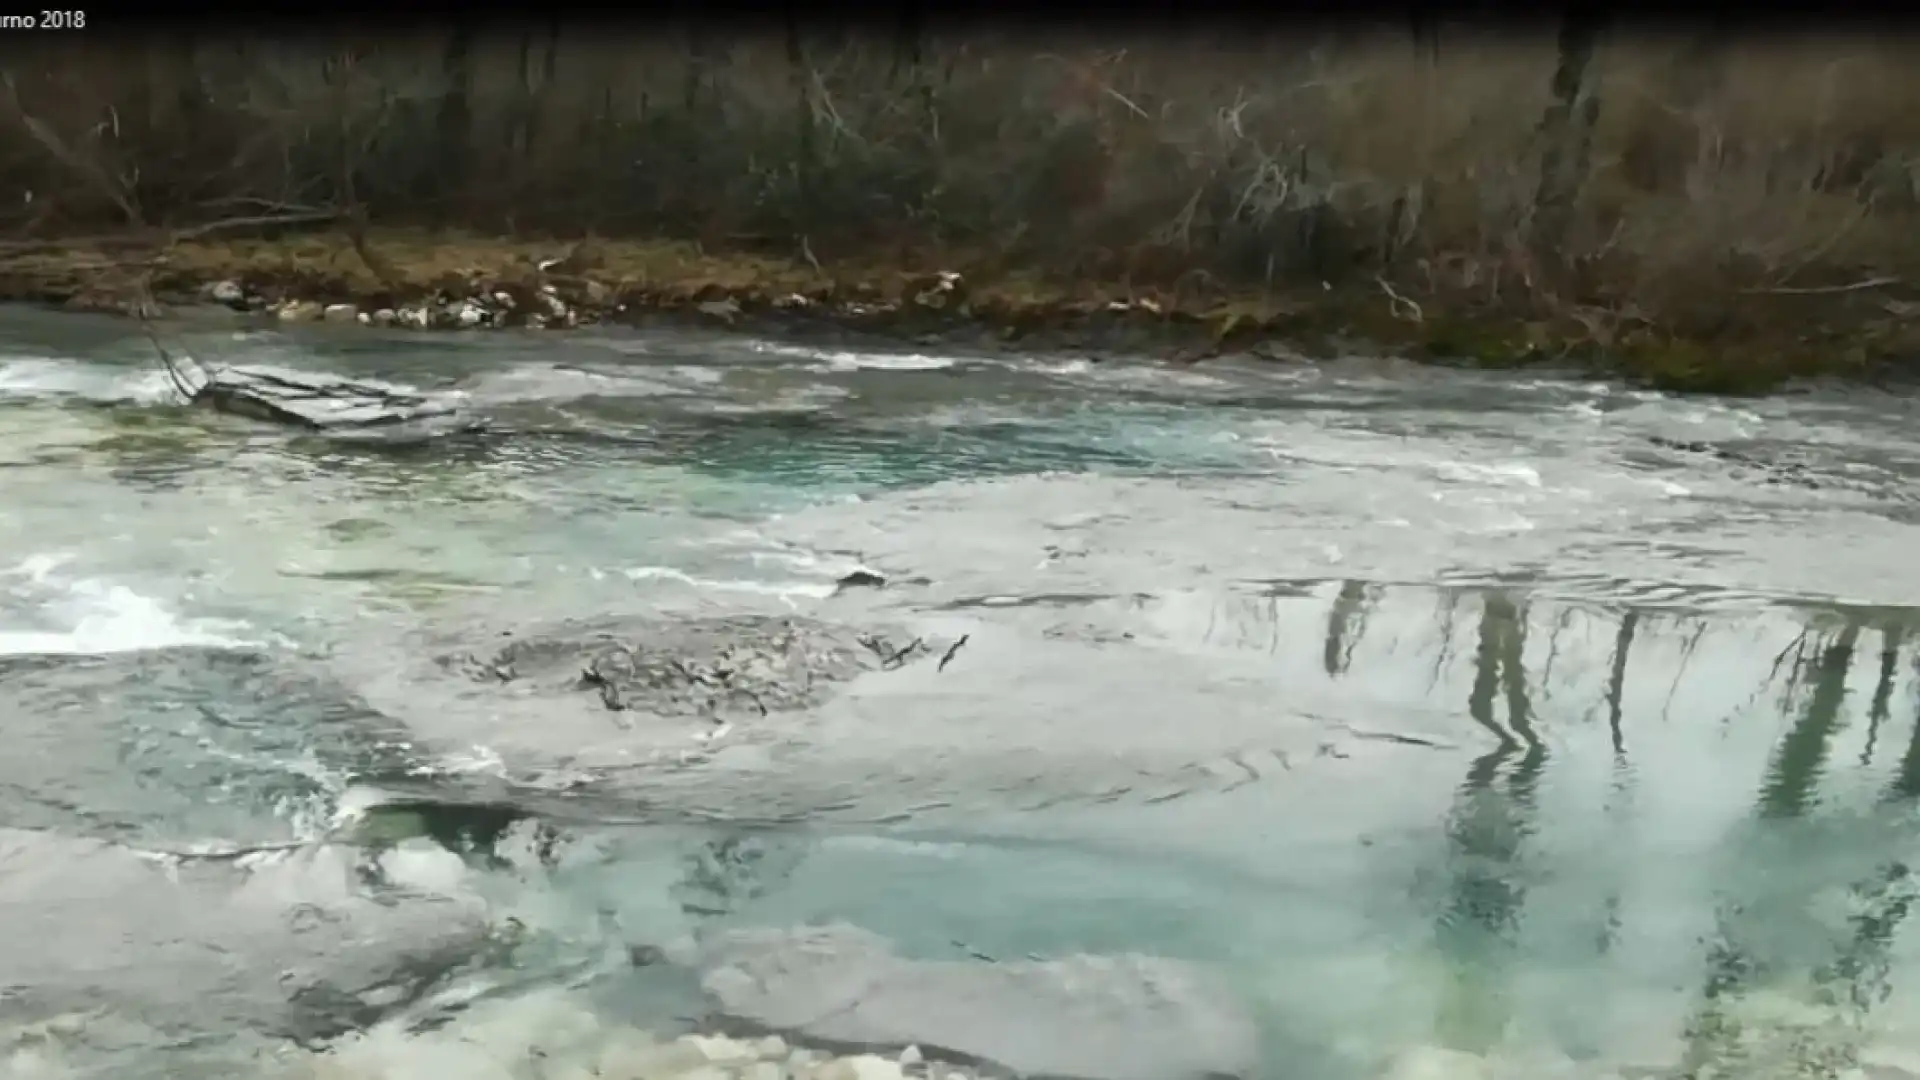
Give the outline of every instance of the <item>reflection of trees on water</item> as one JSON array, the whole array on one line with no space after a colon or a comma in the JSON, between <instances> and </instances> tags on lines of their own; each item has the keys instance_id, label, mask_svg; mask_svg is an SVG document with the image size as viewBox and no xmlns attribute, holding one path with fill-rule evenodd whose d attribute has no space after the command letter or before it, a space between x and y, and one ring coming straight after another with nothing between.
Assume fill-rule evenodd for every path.
<instances>
[{"instance_id":1,"label":"reflection of trees on water","mask_svg":"<svg viewBox=\"0 0 1920 1080\"><path fill-rule=\"evenodd\" d=\"M1900 658L1906 637L1906 627L1899 624L1881 629L1882 649L1874 693L1869 706L1869 729L1861 760L1863 767L1871 764L1871 758L1877 747L1880 728L1889 717L1892 696Z\"/></svg>"},{"instance_id":2,"label":"reflection of trees on water","mask_svg":"<svg viewBox=\"0 0 1920 1080\"><path fill-rule=\"evenodd\" d=\"M1524 666L1526 614L1506 593L1490 593L1483 599L1468 707L1472 718L1496 737L1494 748L1472 761L1447 821L1451 894L1438 919L1437 940L1452 977L1437 1024L1445 1040L1460 1049L1485 1050L1501 1038L1509 1009L1505 984L1511 969L1525 892L1519 866L1524 840L1532 831L1538 781L1548 755L1534 730Z\"/></svg>"},{"instance_id":3,"label":"reflection of trees on water","mask_svg":"<svg viewBox=\"0 0 1920 1080\"><path fill-rule=\"evenodd\" d=\"M1862 626L1850 620L1837 636L1821 643L1812 653L1814 662L1794 664L1796 685L1805 683L1811 690L1796 722L1788 729L1773 758L1760 794L1758 814L1765 819L1800 817L1808 810L1828 760L1831 741L1840 724L1840 707L1845 697L1847 677Z\"/></svg>"},{"instance_id":4,"label":"reflection of trees on water","mask_svg":"<svg viewBox=\"0 0 1920 1080\"><path fill-rule=\"evenodd\" d=\"M1482 1051L1501 1038L1511 1009L1506 984L1515 961L1517 933L1525 900L1525 842L1536 825L1536 790L1548 756L1536 726L1525 665L1527 606L1508 591L1482 592L1467 714L1492 737L1492 747L1471 762L1446 821L1449 893L1437 919L1437 940L1452 978L1436 1024L1444 1040L1458 1049ZM1830 609L1808 618L1808 628L1762 678L1755 700L1776 688L1789 721L1760 776L1753 818L1763 842L1779 827L1814 813L1833 768L1835 739L1844 728L1849 675L1868 631L1880 638L1860 767L1870 767L1892 710L1913 615L1879 609ZM1762 935L1806 917L1812 899L1833 883L1798 870L1804 879L1765 895L1731 895L1718 914L1719 931L1709 946L1682 1075L1692 1076L1725 1061L1740 1033L1727 1017L1727 1005L1740 994L1786 975ZM1905 861L1890 858L1850 884L1851 926L1830 959L1808 973L1826 1002L1861 1020L1891 993L1892 943L1920 897L1920 875ZM1633 794L1628 691L1639 641L1654 620L1684 632L1669 704L1705 632L1708 617L1658 614L1629 608L1614 623L1601 698L1614 764L1606 814L1623 813ZM1330 676L1347 674L1380 593L1349 581L1333 597L1324 646L1325 667ZM1889 811L1902 812L1920 798L1920 717L1879 801ZM1443 591L1439 615L1444 632L1432 684L1449 664L1453 623L1463 591ZM1598 945L1605 952L1616 933L1620 899L1617 891L1599 899L1603 922ZM1795 1055L1852 1054L1845 1046L1807 1047ZM1556 639L1547 650L1549 666L1561 651ZM1564 617L1553 626L1556 636L1569 625Z\"/></svg>"},{"instance_id":5,"label":"reflection of trees on water","mask_svg":"<svg viewBox=\"0 0 1920 1080\"><path fill-rule=\"evenodd\" d=\"M1330 609L1323 653L1323 663L1326 673L1331 676L1343 675L1350 666L1354 648L1365 633L1366 619L1378 597L1378 589L1363 582L1349 580L1342 583Z\"/></svg>"},{"instance_id":6,"label":"reflection of trees on water","mask_svg":"<svg viewBox=\"0 0 1920 1080\"><path fill-rule=\"evenodd\" d=\"M1624 772L1626 765L1626 748L1623 719L1623 703L1629 658L1642 613L1637 610L1628 610L1622 617L1618 625L1609 665L1609 672L1605 695L1610 739L1618 772Z\"/></svg>"},{"instance_id":7,"label":"reflection of trees on water","mask_svg":"<svg viewBox=\"0 0 1920 1080\"><path fill-rule=\"evenodd\" d=\"M1729 1018L1727 1006L1741 994L1781 973L1764 958L1766 923L1791 923L1805 915L1824 883L1809 875L1796 888L1771 891L1765 897L1727 898L1716 913L1717 932L1708 949L1699 1005L1688 1025L1682 1075L1691 1077L1742 1053L1742 1026ZM1850 617L1838 633L1796 648L1787 685L1790 698L1805 690L1798 714L1774 750L1759 793L1755 815L1762 823L1802 818L1812 806L1830 755L1832 738L1839 728L1848 674L1863 625Z\"/></svg>"}]
</instances>

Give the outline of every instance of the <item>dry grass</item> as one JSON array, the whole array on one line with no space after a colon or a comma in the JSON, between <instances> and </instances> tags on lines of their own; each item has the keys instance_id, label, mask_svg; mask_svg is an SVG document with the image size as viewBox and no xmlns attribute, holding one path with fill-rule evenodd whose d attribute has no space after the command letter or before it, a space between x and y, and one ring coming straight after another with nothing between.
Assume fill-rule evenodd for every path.
<instances>
[{"instance_id":1,"label":"dry grass","mask_svg":"<svg viewBox=\"0 0 1920 1080\"><path fill-rule=\"evenodd\" d=\"M376 224L459 228L486 235L622 236L687 242L698 259L729 251L833 279L855 265L921 270L962 259L986 278L1100 282L1170 295L1177 306L1322 288L1368 297L1392 322L1427 321L1435 311L1496 312L1611 347L1650 326L1696 338L1773 333L1783 310L1877 320L1871 334L1902 339L1919 270L1920 44L1840 36L1754 41L1690 32L1617 33L1603 42L1594 72L1600 108L1583 186L1561 249L1543 253L1526 243L1539 184L1540 128L1556 54L1551 36L1470 39L1445 33L1431 50L1397 26L1375 34L1194 32L1188 40L1024 34L923 38L919 57L881 36L803 40L799 65L780 33L726 37L683 27L618 41L597 25L471 39L462 55L447 40L311 41L36 39L31 54L4 58L16 91L0 95L0 224L26 237L196 222L266 210L363 207ZM1887 279L1854 292L1807 292Z\"/></svg>"}]
</instances>

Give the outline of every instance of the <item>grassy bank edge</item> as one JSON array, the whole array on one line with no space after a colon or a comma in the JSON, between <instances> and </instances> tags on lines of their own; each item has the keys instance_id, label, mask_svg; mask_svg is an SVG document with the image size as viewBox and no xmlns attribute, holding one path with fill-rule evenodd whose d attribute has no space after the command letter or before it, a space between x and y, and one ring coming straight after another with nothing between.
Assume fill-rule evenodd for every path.
<instances>
[{"instance_id":1,"label":"grassy bank edge","mask_svg":"<svg viewBox=\"0 0 1920 1080\"><path fill-rule=\"evenodd\" d=\"M288 322L322 318L322 305L352 304L360 322L393 318L402 325L459 325L462 305L483 309L487 326L638 324L662 319L793 333L848 331L923 343L1156 355L1183 364L1231 353L1303 360L1371 352L1442 365L1491 369L1568 368L1676 391L1761 394L1803 377L1886 379L1920 371L1920 325L1897 303L1855 288L1719 298L1722 309L1669 325L1588 310L1560 314L1463 295L1431 295L1385 280L1256 289L1069 279L1025 270L989 253L909 251L823 263L811 256L705 251L693 244L665 241L515 239L410 230L377 230L356 235L327 231L263 238L191 240L132 254L110 237L50 242L0 252L0 299L131 314L148 294L165 305L204 301L219 282L236 284L253 305Z\"/></svg>"}]
</instances>

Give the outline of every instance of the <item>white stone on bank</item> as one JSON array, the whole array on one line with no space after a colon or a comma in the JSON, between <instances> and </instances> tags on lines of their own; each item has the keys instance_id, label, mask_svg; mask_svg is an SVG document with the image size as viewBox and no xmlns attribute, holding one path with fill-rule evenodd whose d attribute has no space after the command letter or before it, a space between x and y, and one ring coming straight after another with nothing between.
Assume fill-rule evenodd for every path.
<instances>
[{"instance_id":1,"label":"white stone on bank","mask_svg":"<svg viewBox=\"0 0 1920 1080\"><path fill-rule=\"evenodd\" d=\"M275 315L279 321L292 323L311 322L321 317L325 310L323 306L313 301L296 300L283 303L275 309Z\"/></svg>"}]
</instances>

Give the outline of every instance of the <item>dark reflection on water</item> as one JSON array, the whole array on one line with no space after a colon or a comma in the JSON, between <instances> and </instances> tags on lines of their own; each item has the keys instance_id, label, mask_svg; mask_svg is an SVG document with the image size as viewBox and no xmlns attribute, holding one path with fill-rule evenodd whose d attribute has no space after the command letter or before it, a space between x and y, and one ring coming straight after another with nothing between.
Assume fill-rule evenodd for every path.
<instances>
[{"instance_id":1,"label":"dark reflection on water","mask_svg":"<svg viewBox=\"0 0 1920 1080\"><path fill-rule=\"evenodd\" d=\"M1917 616L1909 610L1813 608L1798 635L1759 674L1762 684L1747 689L1754 699L1771 698L1784 722L1756 784L1749 823L1731 841L1753 860L1735 883L1717 890L1717 932L1708 943L1680 1075L1691 1077L1747 1059L1823 1069L1857 1066L1859 1038L1767 1040L1725 1014L1722 1005L1762 986L1800 980L1811 983L1813 1000L1851 1012L1859 1024L1894 992L1894 941L1920 894L1907 859L1880 859L1858 877L1828 878L1799 864L1808 835L1801 821L1822 810L1823 786L1847 768L1835 758L1835 738L1849 723L1850 687L1867 634L1877 635L1870 692L1864 695L1865 740L1856 768L1870 769L1910 657L1903 653ZM1524 659L1529 625L1524 596L1505 589L1482 592L1465 714L1484 731L1489 748L1470 761L1445 824L1451 885L1437 912L1436 940L1453 973L1436 1017L1436 1033L1447 1046L1483 1053L1499 1043L1514 1015L1508 977L1524 962L1517 939L1528 901L1529 847L1541 828L1538 788L1552 758L1530 697L1533 685L1552 687L1553 649L1530 672ZM1628 743L1653 756L1664 752L1658 726L1631 737L1625 699L1639 631L1650 618L1675 623L1680 679L1693 649L1715 618L1664 615L1631 608L1616 613L1602 697L1616 776L1603 814L1631 802L1637 782ZM1379 588L1352 581L1341 583L1330 600L1321 664L1328 675L1348 676ZM1920 723L1916 723L1877 803L1904 819L1920 791ZM1809 917L1820 893L1843 888L1850 913L1840 934ZM1601 901L1595 948L1604 956L1620 934L1620 894L1616 887ZM1847 817L1862 810L1842 800L1819 830L1849 847ZM1872 858L1871 821L1865 821L1866 850L1842 863Z\"/></svg>"}]
</instances>

